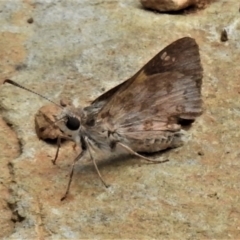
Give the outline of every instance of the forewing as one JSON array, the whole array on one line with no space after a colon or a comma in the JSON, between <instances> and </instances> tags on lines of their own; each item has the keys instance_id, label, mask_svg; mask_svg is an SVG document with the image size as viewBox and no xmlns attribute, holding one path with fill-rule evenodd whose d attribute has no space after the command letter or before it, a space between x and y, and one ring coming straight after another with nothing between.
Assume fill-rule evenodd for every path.
<instances>
[{"instance_id":1,"label":"forewing","mask_svg":"<svg viewBox=\"0 0 240 240\"><path fill-rule=\"evenodd\" d=\"M145 131L158 130L175 129L180 119L193 120L202 113L201 89L202 71L198 47L194 39L187 37L178 40L168 46L159 53L151 60L136 74L117 88L111 96L104 104L97 117L98 122L105 121L110 123L120 131Z\"/></svg>"},{"instance_id":2,"label":"forewing","mask_svg":"<svg viewBox=\"0 0 240 240\"><path fill-rule=\"evenodd\" d=\"M173 70L193 74L195 71L197 76L199 73L199 71L202 72L202 68L200 64L200 59L198 50L198 46L195 41L195 40L189 37L185 37L180 39L179 39L174 42L165 48L161 51L144 66L132 77L104 93L95 99L92 103L92 105L103 105L111 99L120 89L122 90L127 89L130 84L134 81L139 77L143 71L148 77L154 74L159 73L165 72ZM191 65L191 60L196 60L196 65L193 61Z\"/></svg>"}]
</instances>

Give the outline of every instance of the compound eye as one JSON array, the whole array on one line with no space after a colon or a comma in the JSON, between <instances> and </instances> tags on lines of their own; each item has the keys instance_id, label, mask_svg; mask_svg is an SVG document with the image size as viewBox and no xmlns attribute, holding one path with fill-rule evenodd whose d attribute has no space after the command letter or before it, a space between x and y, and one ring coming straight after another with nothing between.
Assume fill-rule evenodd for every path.
<instances>
[{"instance_id":1,"label":"compound eye","mask_svg":"<svg viewBox=\"0 0 240 240\"><path fill-rule=\"evenodd\" d=\"M78 118L70 116L67 116L67 118L66 127L70 130L75 131L73 130L78 130L80 126L80 120Z\"/></svg>"}]
</instances>

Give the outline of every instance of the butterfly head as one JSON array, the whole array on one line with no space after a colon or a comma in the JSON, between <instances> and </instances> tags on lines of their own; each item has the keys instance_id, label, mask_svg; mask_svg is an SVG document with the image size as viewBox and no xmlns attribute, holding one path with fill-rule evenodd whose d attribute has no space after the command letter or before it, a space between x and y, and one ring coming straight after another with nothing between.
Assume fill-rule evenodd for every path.
<instances>
[{"instance_id":1,"label":"butterfly head","mask_svg":"<svg viewBox=\"0 0 240 240\"><path fill-rule=\"evenodd\" d=\"M71 139L76 142L80 142L80 137L81 123L84 116L85 115L83 109L74 107L70 102L65 99L61 100L59 105L58 104L44 96L30 89L23 86L12 80L8 79L7 78L4 82L4 83L8 83L12 85L20 88L39 96L47 100L52 103L59 108L62 109L61 113L57 116L55 115L57 119L57 121L53 123L55 125L59 127L59 129L63 134L63 136L65 136Z\"/></svg>"},{"instance_id":2,"label":"butterfly head","mask_svg":"<svg viewBox=\"0 0 240 240\"><path fill-rule=\"evenodd\" d=\"M80 124L80 119L76 118L78 117L72 116L66 116L66 120L65 125L69 130L74 131L78 130L80 128L81 122Z\"/></svg>"},{"instance_id":3,"label":"butterfly head","mask_svg":"<svg viewBox=\"0 0 240 240\"><path fill-rule=\"evenodd\" d=\"M81 121L82 123L83 111L81 108L76 108L72 106L66 106L58 117L57 116L58 121L56 123L62 133L72 139L73 141L78 142L80 141L80 133L82 126Z\"/></svg>"}]
</instances>

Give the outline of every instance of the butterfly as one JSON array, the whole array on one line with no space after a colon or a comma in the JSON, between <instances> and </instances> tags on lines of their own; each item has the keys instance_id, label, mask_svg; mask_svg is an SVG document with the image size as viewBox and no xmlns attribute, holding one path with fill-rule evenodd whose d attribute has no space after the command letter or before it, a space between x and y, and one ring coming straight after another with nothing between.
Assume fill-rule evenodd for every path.
<instances>
[{"instance_id":1,"label":"butterfly","mask_svg":"<svg viewBox=\"0 0 240 240\"><path fill-rule=\"evenodd\" d=\"M201 91L203 72L200 59L199 49L195 40L189 37L185 37L175 41L166 47L154 57L133 76L127 80L106 92L97 98L88 107L61 106L63 109L56 123L60 130L67 139L73 140L76 144L81 146L82 151L75 159L72 166L70 177L66 192L62 200L65 199L69 191L74 169L75 163L84 157L88 151L98 174L105 186L107 186L100 173L93 155L94 150L99 149L103 151L112 152L117 151L121 148L129 153L137 156L151 162L165 162L151 159L138 153L141 152L157 152L169 148L174 148L182 145L182 130L186 124L191 124L196 118L202 114L202 104ZM55 158L53 162L56 162L61 142L61 136L58 139L58 149ZM4 81L17 86L26 89L26 88L8 79Z\"/></svg>"}]
</instances>

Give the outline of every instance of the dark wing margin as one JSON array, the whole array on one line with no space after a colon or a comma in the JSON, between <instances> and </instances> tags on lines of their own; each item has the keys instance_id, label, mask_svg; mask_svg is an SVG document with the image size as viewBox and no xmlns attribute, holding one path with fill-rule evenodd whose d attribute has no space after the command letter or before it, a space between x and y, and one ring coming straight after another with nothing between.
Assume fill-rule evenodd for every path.
<instances>
[{"instance_id":1,"label":"dark wing margin","mask_svg":"<svg viewBox=\"0 0 240 240\"><path fill-rule=\"evenodd\" d=\"M193 38L187 37L179 39L169 45L161 51L153 58L142 68L147 76L153 75L153 74L171 71L177 71L185 74L191 76L197 75L198 77L202 76L203 70L200 61L199 48L196 42Z\"/></svg>"}]
</instances>

